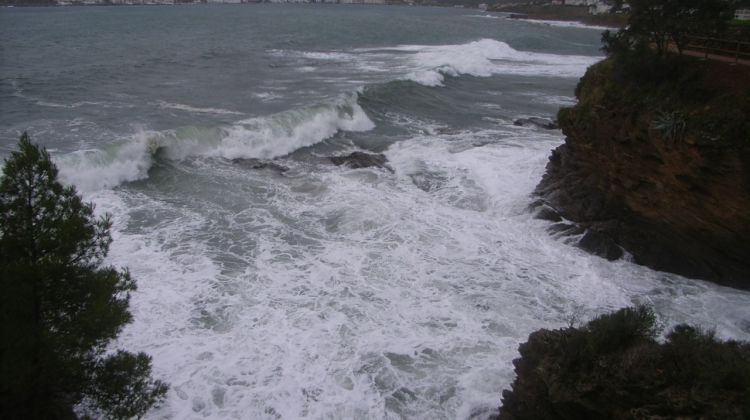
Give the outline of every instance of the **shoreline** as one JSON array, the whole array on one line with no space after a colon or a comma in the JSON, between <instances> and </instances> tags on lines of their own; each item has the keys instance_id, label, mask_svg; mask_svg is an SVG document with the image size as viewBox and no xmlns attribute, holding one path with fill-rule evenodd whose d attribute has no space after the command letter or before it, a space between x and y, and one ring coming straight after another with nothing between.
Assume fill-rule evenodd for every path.
<instances>
[{"instance_id":1,"label":"shoreline","mask_svg":"<svg viewBox=\"0 0 750 420\"><path fill-rule=\"evenodd\" d=\"M620 27L595 24L592 24L575 20L538 19L536 18L520 17L516 16L507 18L510 19L535 24L539 24L549 26L563 27L584 29L597 30L617 30Z\"/></svg>"},{"instance_id":2,"label":"shoreline","mask_svg":"<svg viewBox=\"0 0 750 420\"><path fill-rule=\"evenodd\" d=\"M501 7L487 11L507 14L512 19L538 21L578 23L587 26L609 28L617 29L625 27L627 23L627 14L623 13L590 14L587 7L571 6L536 6L529 5L525 6L517 6Z\"/></svg>"}]
</instances>

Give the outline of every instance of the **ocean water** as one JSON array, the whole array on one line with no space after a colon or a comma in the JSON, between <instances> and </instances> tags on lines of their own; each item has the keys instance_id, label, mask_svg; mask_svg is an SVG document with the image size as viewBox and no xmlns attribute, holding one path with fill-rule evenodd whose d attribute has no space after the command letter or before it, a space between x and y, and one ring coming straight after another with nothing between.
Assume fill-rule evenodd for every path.
<instances>
[{"instance_id":1,"label":"ocean water","mask_svg":"<svg viewBox=\"0 0 750 420\"><path fill-rule=\"evenodd\" d=\"M7 156L24 130L53 153L63 179L115 219L109 263L130 269L139 286L131 301L134 320L114 344L153 355L154 375L172 384L165 404L147 414L149 419L485 419L498 409L501 391L511 383L518 344L537 328L556 328L628 305L651 304L665 327L685 321L715 329L721 338L750 339L750 294L633 265L626 260L609 262L585 253L546 233L548 222L537 220L526 209L552 149L564 141L561 132L512 125L515 119L533 116L553 118L560 107L575 104L574 87L588 66L600 60L598 28L515 21L466 9L314 5L211 5L201 6L22 8L0 9L0 155ZM336 168L325 158L357 151L385 153L393 170ZM289 170L253 169L250 158L273 162Z\"/></svg>"}]
</instances>

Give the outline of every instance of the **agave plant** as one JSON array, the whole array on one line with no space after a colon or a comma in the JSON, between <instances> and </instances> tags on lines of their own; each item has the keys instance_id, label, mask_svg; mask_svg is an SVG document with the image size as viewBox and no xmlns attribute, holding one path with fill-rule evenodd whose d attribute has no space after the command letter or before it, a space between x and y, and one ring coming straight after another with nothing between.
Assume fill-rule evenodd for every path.
<instances>
[{"instance_id":1,"label":"agave plant","mask_svg":"<svg viewBox=\"0 0 750 420\"><path fill-rule=\"evenodd\" d=\"M682 139L686 125L685 118L680 112L676 111L669 112L667 111L661 111L652 123L652 127L660 132L664 138L669 140L673 144Z\"/></svg>"}]
</instances>

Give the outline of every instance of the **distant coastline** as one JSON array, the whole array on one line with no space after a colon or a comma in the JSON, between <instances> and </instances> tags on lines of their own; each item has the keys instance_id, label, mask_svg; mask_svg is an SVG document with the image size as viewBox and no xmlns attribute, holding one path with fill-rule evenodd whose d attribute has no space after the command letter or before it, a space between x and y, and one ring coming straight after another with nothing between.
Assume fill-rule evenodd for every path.
<instances>
[{"instance_id":1,"label":"distant coastline","mask_svg":"<svg viewBox=\"0 0 750 420\"><path fill-rule=\"evenodd\" d=\"M11 7L39 7L62 6L131 6L172 5L224 4L259 4L263 3L274 4L288 3L299 4L352 4L375 5L420 5L409 1L395 0L322 0L315 1L301 0L190 0L6 0L0 2L0 6Z\"/></svg>"},{"instance_id":2,"label":"distant coastline","mask_svg":"<svg viewBox=\"0 0 750 420\"><path fill-rule=\"evenodd\" d=\"M62 6L119 6L142 5L146 6L155 5L187 5L210 4L324 4L379 5L448 7L463 8L469 10L484 10L477 1L460 4L451 4L430 0L0 0L0 7L39 7Z\"/></svg>"},{"instance_id":3,"label":"distant coastline","mask_svg":"<svg viewBox=\"0 0 750 420\"><path fill-rule=\"evenodd\" d=\"M620 28L625 26L627 21L627 13L613 13L591 14L587 6L567 6L541 5L514 5L512 6L498 6L487 11L508 13L510 17L516 19L551 21L577 22L584 25L614 28Z\"/></svg>"},{"instance_id":4,"label":"distant coastline","mask_svg":"<svg viewBox=\"0 0 750 420\"><path fill-rule=\"evenodd\" d=\"M627 14L612 13L590 14L587 6L565 6L520 4L505 5L499 4L487 8L486 4L475 1L471 1L461 4L442 3L438 0L1 0L0 6L9 7L44 7L67 6L137 6L170 5L229 4L340 4L363 5L383 5L460 8L470 10L502 13L512 19L535 21L564 22L578 23L585 26L612 28L623 28L627 19Z\"/></svg>"}]
</instances>

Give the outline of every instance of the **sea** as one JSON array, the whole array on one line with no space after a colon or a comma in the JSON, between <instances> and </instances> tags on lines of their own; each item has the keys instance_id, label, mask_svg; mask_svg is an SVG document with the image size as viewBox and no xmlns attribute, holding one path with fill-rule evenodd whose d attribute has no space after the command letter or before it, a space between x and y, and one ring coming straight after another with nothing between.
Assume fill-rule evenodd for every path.
<instances>
[{"instance_id":1,"label":"sea","mask_svg":"<svg viewBox=\"0 0 750 420\"><path fill-rule=\"evenodd\" d=\"M165 401L146 415L150 419L487 419L501 406L501 391L511 385L519 346L533 330L577 325L595 316L630 305L652 305L665 329L678 323L698 324L725 339L750 339L750 293L640 267L624 258L613 263L586 253L548 232L549 222L536 219L528 209L551 152L565 140L561 131L513 124L517 119L535 117L554 119L559 108L575 105L574 88L589 66L601 60L601 29L566 23L526 22L469 9L319 4L179 5L175 6L0 8L0 155L7 158L24 130L52 153L64 183L71 184L102 213L113 215L113 243L106 263L130 270L139 287L130 300L134 319L111 346L151 354L154 376L171 384ZM353 168L333 165L329 158L354 152L384 154L388 167Z\"/></svg>"}]
</instances>

